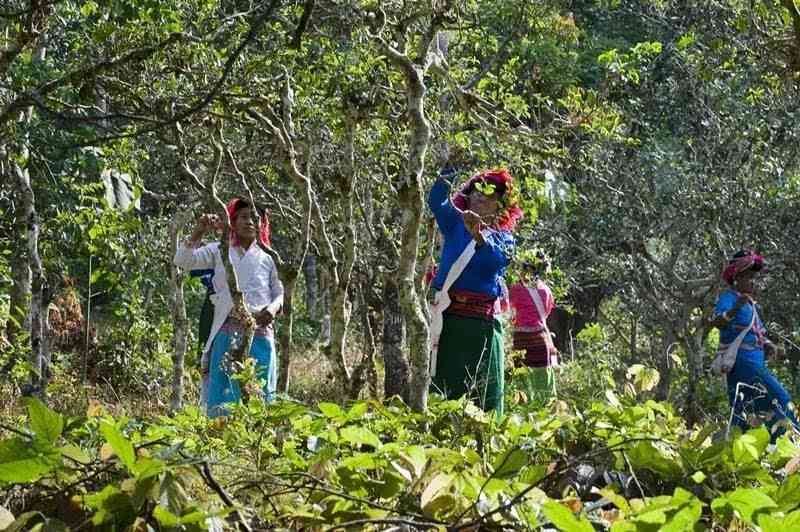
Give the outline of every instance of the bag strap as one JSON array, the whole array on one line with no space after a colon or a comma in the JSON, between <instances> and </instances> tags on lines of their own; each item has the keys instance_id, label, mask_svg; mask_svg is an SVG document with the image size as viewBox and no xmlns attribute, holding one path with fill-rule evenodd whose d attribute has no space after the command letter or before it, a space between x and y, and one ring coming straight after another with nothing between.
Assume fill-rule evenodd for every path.
<instances>
[{"instance_id":1,"label":"bag strap","mask_svg":"<svg viewBox=\"0 0 800 532\"><path fill-rule=\"evenodd\" d=\"M544 329L549 336L550 332L547 324L547 316L544 309L544 304L538 291L538 282L536 287L533 288L529 287L527 289L536 307Z\"/></svg>"},{"instance_id":2,"label":"bag strap","mask_svg":"<svg viewBox=\"0 0 800 532\"><path fill-rule=\"evenodd\" d=\"M735 352L738 351L741 344L746 336L752 329L755 323L757 313L755 305L752 305L753 309L750 324L744 329L740 332L731 344L729 344L729 349Z\"/></svg>"}]
</instances>

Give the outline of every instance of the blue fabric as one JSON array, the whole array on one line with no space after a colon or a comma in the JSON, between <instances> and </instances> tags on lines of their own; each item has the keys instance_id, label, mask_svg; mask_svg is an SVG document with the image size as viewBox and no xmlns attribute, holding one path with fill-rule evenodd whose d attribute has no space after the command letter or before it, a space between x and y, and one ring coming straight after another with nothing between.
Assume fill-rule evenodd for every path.
<instances>
[{"instance_id":1,"label":"blue fabric","mask_svg":"<svg viewBox=\"0 0 800 532\"><path fill-rule=\"evenodd\" d=\"M214 294L215 292L213 286L212 280L214 273L214 269L200 269L196 270L190 270L190 277L199 277L202 284L207 288L207 294Z\"/></svg>"},{"instance_id":2,"label":"blue fabric","mask_svg":"<svg viewBox=\"0 0 800 532\"><path fill-rule=\"evenodd\" d=\"M486 294L496 297L501 295L500 281L504 274L513 254L515 243L513 235L508 231L493 230L486 240L486 244L477 248L474 256L461 275L455 282L452 288ZM428 202L444 238L444 242L438 270L432 284L435 289L441 290L449 270L473 238L466 228L461 215L452 204L449 197L450 185L446 180L440 177L434 184L429 194Z\"/></svg>"},{"instance_id":3,"label":"blue fabric","mask_svg":"<svg viewBox=\"0 0 800 532\"><path fill-rule=\"evenodd\" d=\"M207 413L209 417L216 417L227 414L226 403L239 402L241 395L238 382L231 379L230 358L228 354L230 350L231 336L225 332L221 331L216 335L211 348L207 392ZM271 339L263 336L256 336L253 340L250 351L250 356L255 359L257 368L256 372L258 377L264 383L262 389L264 397L268 402L273 398L275 391L274 351Z\"/></svg>"},{"instance_id":4,"label":"blue fabric","mask_svg":"<svg viewBox=\"0 0 800 532\"><path fill-rule=\"evenodd\" d=\"M727 375L727 383L729 403L734 411L734 425L745 431L749 428L746 418L747 412L773 412L773 417L767 422L767 426L770 430L778 422L788 417L795 426L799 428L798 421L792 408L789 404L791 399L788 393L777 379L766 367L764 363L764 353L760 349L744 353L740 351L737 355L736 363L732 369ZM763 386L767 392L763 394L749 388L740 388L740 397L736 398L736 389L739 382L754 386ZM772 438L773 442L784 430L778 430L773 433Z\"/></svg>"},{"instance_id":5,"label":"blue fabric","mask_svg":"<svg viewBox=\"0 0 800 532\"><path fill-rule=\"evenodd\" d=\"M728 344L734 341L740 332L749 326L752 319L753 309L753 304L744 304L737 312L731 321L724 327L720 329L720 342ZM717 316L733 308L739 295L736 291L729 289L720 295L716 304L714 314ZM758 315L753 328L744 338L744 343L754 347L757 343L757 335L752 331L763 329L763 323ZM744 346L740 353L747 350L748 346ZM762 365L763 363L763 352L762 354Z\"/></svg>"}]
</instances>

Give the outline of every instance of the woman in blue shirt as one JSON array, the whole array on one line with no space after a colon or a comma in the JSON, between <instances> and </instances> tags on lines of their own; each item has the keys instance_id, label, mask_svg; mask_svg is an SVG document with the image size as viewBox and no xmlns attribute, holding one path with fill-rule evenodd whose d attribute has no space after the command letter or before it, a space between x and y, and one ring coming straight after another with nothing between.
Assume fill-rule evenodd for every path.
<instances>
[{"instance_id":1,"label":"woman in blue shirt","mask_svg":"<svg viewBox=\"0 0 800 532\"><path fill-rule=\"evenodd\" d=\"M789 395L778 380L765 366L765 356L776 356L780 350L767 338L767 332L759 315L759 308L754 298L754 276L764 268L764 258L751 251L738 251L729 262L723 274L723 278L729 286L718 298L711 324L720 329L720 344L731 344L744 330L749 329L738 349L733 367L725 368L729 401L733 410L734 423L745 431L748 427L744 409L750 403L756 411L772 413L767 425L772 429L773 441L783 430L783 423L776 423L788 419L797 426L795 407ZM763 388L763 394L753 388Z\"/></svg>"},{"instance_id":2,"label":"woman in blue shirt","mask_svg":"<svg viewBox=\"0 0 800 532\"><path fill-rule=\"evenodd\" d=\"M468 395L486 410L493 410L503 414L504 364L502 325L496 318L496 303L503 294L503 276L513 254L515 243L512 231L522 214L514 198L512 177L505 168L483 172L471 177L451 199L449 191L456 172L446 170L442 172L430 191L428 202L444 240L438 271L432 282L433 288L439 292L432 312L441 311L440 334L433 330L432 373L432 390L450 399ZM443 295L447 296L447 304L441 304ZM456 277L455 272L464 267ZM442 293L447 284L447 294Z\"/></svg>"}]
</instances>

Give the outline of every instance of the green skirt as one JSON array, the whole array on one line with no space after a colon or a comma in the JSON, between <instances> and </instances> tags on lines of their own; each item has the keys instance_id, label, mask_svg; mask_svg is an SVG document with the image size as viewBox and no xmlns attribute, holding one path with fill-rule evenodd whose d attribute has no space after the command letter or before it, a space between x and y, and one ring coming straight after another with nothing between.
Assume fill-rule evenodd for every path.
<instances>
[{"instance_id":1,"label":"green skirt","mask_svg":"<svg viewBox=\"0 0 800 532\"><path fill-rule=\"evenodd\" d=\"M551 366L547 367L530 367L526 368L526 373L524 377L524 390L528 398L528 402L543 406L552 399L557 397L555 369Z\"/></svg>"},{"instance_id":2,"label":"green skirt","mask_svg":"<svg viewBox=\"0 0 800 532\"><path fill-rule=\"evenodd\" d=\"M431 391L444 395L448 399L454 399L467 395L484 410L495 410L498 415L503 415L504 376L503 328L499 319L492 322L479 319L445 315L437 356L436 375L432 378Z\"/></svg>"}]
</instances>

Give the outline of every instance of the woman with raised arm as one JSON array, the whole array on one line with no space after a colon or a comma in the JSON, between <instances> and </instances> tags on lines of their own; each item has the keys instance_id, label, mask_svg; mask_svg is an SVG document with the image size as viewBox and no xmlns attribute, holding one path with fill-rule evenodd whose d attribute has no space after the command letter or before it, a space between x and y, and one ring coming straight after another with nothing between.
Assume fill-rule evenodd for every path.
<instances>
[{"instance_id":1,"label":"woman with raised arm","mask_svg":"<svg viewBox=\"0 0 800 532\"><path fill-rule=\"evenodd\" d=\"M779 357L781 351L768 339L766 329L759 314L760 308L755 301L754 278L765 266L764 258L751 251L739 251L730 260L722 275L729 288L720 294L710 324L720 329L720 351L712 366L715 371L726 374L729 403L732 409L733 423L746 431L748 426L744 409L750 403L754 411L770 413L769 425L774 440L783 430L781 421L789 420L797 427L796 411L789 395L778 380L765 365L765 356Z\"/></svg>"},{"instance_id":2,"label":"woman with raised arm","mask_svg":"<svg viewBox=\"0 0 800 532\"><path fill-rule=\"evenodd\" d=\"M270 400L276 391L277 359L274 344L272 323L283 303L283 289L273 260L262 247L269 246L269 226L265 213L261 212L261 224L257 225L254 219L256 211L245 199L235 198L227 206L230 227L229 240L229 259L234 270L248 310L256 320L256 330L249 354L255 360L257 376L264 382L262 390L266 400ZM174 263L185 270L213 268L214 306L214 317L209 336L202 355L202 371L208 380L205 401L206 412L211 418L227 413L225 404L238 401L241 395L238 383L231 378L236 369L232 364L231 353L244 336L244 326L232 316L233 302L220 250L220 241L201 246L202 236L213 230L220 223L216 215L203 215L198 220L196 227L188 240L179 247L174 258Z\"/></svg>"},{"instance_id":3,"label":"woman with raised arm","mask_svg":"<svg viewBox=\"0 0 800 532\"><path fill-rule=\"evenodd\" d=\"M513 255L515 244L512 232L522 213L514 198L512 177L506 169L488 170L472 176L452 198L449 191L456 172L447 169L442 172L430 191L428 202L444 240L440 262L431 286L437 290L431 310L431 329L432 343L431 360L432 390L450 399L467 395L485 410L494 410L500 415L503 411L504 375L503 328L497 317L500 298L504 296L503 275Z\"/></svg>"}]
</instances>

